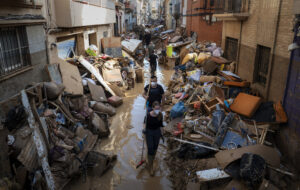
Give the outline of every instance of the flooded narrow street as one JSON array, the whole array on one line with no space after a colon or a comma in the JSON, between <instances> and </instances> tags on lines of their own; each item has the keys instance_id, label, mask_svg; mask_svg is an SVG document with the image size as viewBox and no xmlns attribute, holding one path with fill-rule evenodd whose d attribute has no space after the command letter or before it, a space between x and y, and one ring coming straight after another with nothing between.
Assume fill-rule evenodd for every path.
<instances>
[{"instance_id":1,"label":"flooded narrow street","mask_svg":"<svg viewBox=\"0 0 300 190\"><path fill-rule=\"evenodd\" d=\"M135 88L126 92L123 105L117 109L117 114L112 119L110 128L111 132L110 136L106 139L101 139L101 142L97 145L96 150L101 152L115 154L118 156L117 161L114 167L106 172L102 177L92 176L88 176L87 181L84 183L78 179L71 182L65 189L72 189L76 190L83 189L99 189L103 190L120 189L171 189L171 183L167 178L169 171L164 161L164 158L166 154L166 142L164 145L161 140L154 165L156 169L155 177L150 177L147 169L145 168L146 164L142 165L139 169L136 169L136 164L140 161L143 142L142 133L142 129L145 112L144 106L145 102L144 98L142 96L144 85L148 83L150 75L149 70L149 64L146 60L144 68L145 74L144 84L137 82ZM158 65L157 73L158 83L165 87L172 73L172 70L166 70ZM146 147L144 153L144 158L146 158Z\"/></svg>"}]
</instances>

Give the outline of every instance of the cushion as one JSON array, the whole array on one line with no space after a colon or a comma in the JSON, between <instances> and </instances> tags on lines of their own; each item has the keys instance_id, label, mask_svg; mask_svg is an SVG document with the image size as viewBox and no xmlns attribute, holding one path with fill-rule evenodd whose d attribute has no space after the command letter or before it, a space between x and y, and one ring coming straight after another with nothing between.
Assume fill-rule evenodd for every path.
<instances>
[{"instance_id":1,"label":"cushion","mask_svg":"<svg viewBox=\"0 0 300 190\"><path fill-rule=\"evenodd\" d=\"M239 93L232 104L231 104L230 108L232 111L247 117L250 118L251 118L261 104L262 100L260 97L254 96L244 93Z\"/></svg>"}]
</instances>

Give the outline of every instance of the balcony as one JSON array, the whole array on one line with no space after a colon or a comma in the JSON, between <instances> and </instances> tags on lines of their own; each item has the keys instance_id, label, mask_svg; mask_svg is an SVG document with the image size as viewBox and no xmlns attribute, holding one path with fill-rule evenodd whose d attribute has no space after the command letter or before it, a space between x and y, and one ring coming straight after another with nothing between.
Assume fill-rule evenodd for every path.
<instances>
[{"instance_id":1,"label":"balcony","mask_svg":"<svg viewBox=\"0 0 300 190\"><path fill-rule=\"evenodd\" d=\"M30 8L38 9L42 8L43 3L42 0L0 0L0 6L9 6L13 7Z\"/></svg>"},{"instance_id":2,"label":"balcony","mask_svg":"<svg viewBox=\"0 0 300 190\"><path fill-rule=\"evenodd\" d=\"M115 15L115 5L113 0L54 0L55 5L56 23L57 26L63 28L80 27L84 26L99 25L114 23L116 22Z\"/></svg>"},{"instance_id":3,"label":"balcony","mask_svg":"<svg viewBox=\"0 0 300 190\"><path fill-rule=\"evenodd\" d=\"M212 16L214 16L220 20L229 21L238 21L245 20L250 16L249 11L249 0L216 0L215 3L215 14Z\"/></svg>"}]
</instances>

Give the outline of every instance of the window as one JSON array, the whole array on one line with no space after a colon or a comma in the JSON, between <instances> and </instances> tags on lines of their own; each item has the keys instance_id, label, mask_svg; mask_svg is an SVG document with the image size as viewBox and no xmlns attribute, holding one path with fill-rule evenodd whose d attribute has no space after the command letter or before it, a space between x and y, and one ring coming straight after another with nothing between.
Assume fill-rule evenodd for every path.
<instances>
[{"instance_id":1,"label":"window","mask_svg":"<svg viewBox=\"0 0 300 190\"><path fill-rule=\"evenodd\" d=\"M72 58L74 56L76 48L76 37L74 36L69 36L67 37L63 37L57 38L57 43L58 57L62 59Z\"/></svg>"},{"instance_id":2,"label":"window","mask_svg":"<svg viewBox=\"0 0 300 190\"><path fill-rule=\"evenodd\" d=\"M0 76L3 76L20 69L22 68L30 65L30 56L28 43L26 30L25 26L20 26L22 27L10 27L0 28Z\"/></svg>"},{"instance_id":3,"label":"window","mask_svg":"<svg viewBox=\"0 0 300 190\"><path fill-rule=\"evenodd\" d=\"M238 39L235 39L230 37L226 37L225 44L225 48L224 57L227 59L231 61L236 61L237 56L238 44Z\"/></svg>"},{"instance_id":4,"label":"window","mask_svg":"<svg viewBox=\"0 0 300 190\"><path fill-rule=\"evenodd\" d=\"M97 41L97 37L96 33L92 33L88 35L89 39L89 45L94 45L98 46Z\"/></svg>"},{"instance_id":5,"label":"window","mask_svg":"<svg viewBox=\"0 0 300 190\"><path fill-rule=\"evenodd\" d=\"M104 31L103 33L103 37L108 37L108 31Z\"/></svg>"},{"instance_id":6,"label":"window","mask_svg":"<svg viewBox=\"0 0 300 190\"><path fill-rule=\"evenodd\" d=\"M265 86L267 79L269 63L269 61L271 49L267 47L259 45L257 45L256 56L255 63L254 82L256 82L261 84L264 86Z\"/></svg>"}]
</instances>

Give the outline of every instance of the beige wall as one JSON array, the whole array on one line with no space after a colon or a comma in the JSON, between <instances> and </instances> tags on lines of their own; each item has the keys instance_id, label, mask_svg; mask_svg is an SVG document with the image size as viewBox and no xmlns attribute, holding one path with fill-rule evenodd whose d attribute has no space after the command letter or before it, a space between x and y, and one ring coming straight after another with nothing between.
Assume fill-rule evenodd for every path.
<instances>
[{"instance_id":1,"label":"beige wall","mask_svg":"<svg viewBox=\"0 0 300 190\"><path fill-rule=\"evenodd\" d=\"M111 9L105 8L98 6L90 5L77 2L70 0L55 0L53 9L55 9L56 23L57 27L77 27L86 26L115 23L116 22L115 13L116 15L115 9Z\"/></svg>"},{"instance_id":2,"label":"beige wall","mask_svg":"<svg viewBox=\"0 0 300 190\"><path fill-rule=\"evenodd\" d=\"M270 55L269 74L270 85L268 87L268 80L266 85L264 88L262 85L253 83L252 88L257 89L266 99L275 101L282 100L286 82L289 59L288 45L292 42L293 35L292 31L293 25L292 21L294 17L292 12L293 8L293 0L282 0L281 8L279 10L280 0L252 0L250 3L250 9L249 11L250 15L247 20L242 22L242 27L241 40L240 38L241 22L237 21L224 21L222 39L222 47L225 48L225 41L226 37L230 37L238 39L241 44L240 48L238 64L238 74L244 79L253 82L253 76L255 63L256 49L257 45L262 45L271 48L271 52L274 52L274 56ZM278 22L278 14L280 10L280 16ZM277 23L279 23L278 30L277 29ZM276 40L275 46L273 45Z\"/></svg>"}]
</instances>

